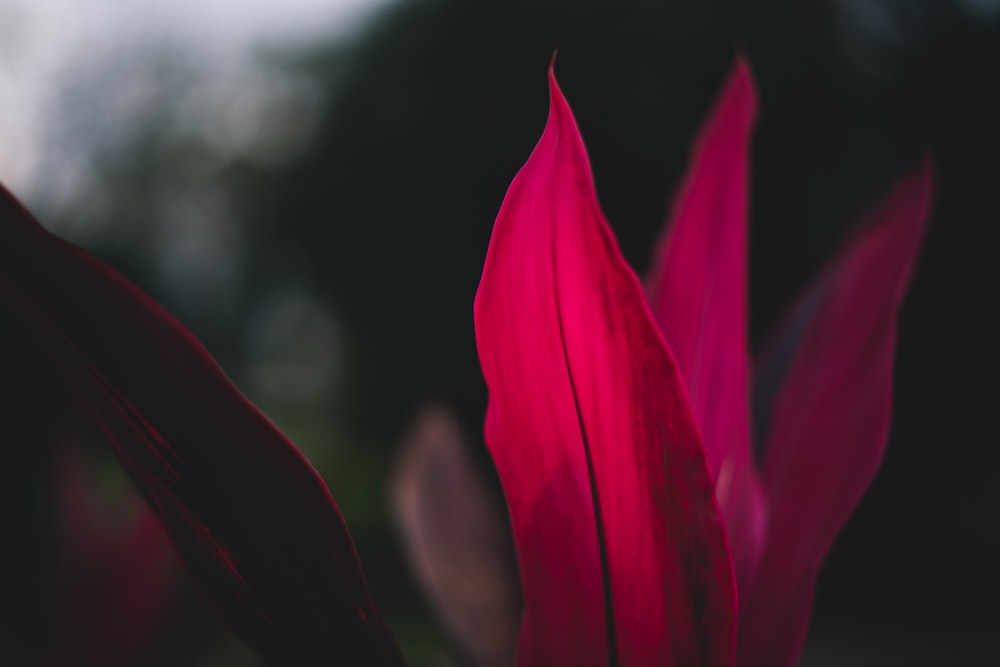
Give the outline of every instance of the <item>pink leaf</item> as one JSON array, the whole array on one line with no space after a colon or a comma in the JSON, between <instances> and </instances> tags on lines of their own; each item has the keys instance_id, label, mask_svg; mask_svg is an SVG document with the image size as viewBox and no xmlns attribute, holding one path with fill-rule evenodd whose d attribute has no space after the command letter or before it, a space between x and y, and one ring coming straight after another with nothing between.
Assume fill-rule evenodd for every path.
<instances>
[{"instance_id":1,"label":"pink leaf","mask_svg":"<svg viewBox=\"0 0 1000 667\"><path fill-rule=\"evenodd\" d=\"M509 525L467 452L468 446L452 413L442 406L432 406L421 411L411 432L404 443L393 481L393 508L415 574L448 631L476 667L508 667L514 664L517 636L521 618L520 595Z\"/></svg>"},{"instance_id":2,"label":"pink leaf","mask_svg":"<svg viewBox=\"0 0 1000 667\"><path fill-rule=\"evenodd\" d=\"M882 459L890 424L894 355L899 313L923 238L931 197L931 167L929 160L906 176L877 207L806 293L768 345L756 370L756 396L765 425L763 483L770 511L767 541L754 587L741 600L739 654L741 667L794 665L808 626L815 575L831 544L871 482Z\"/></svg>"},{"instance_id":3,"label":"pink leaf","mask_svg":"<svg viewBox=\"0 0 1000 667\"><path fill-rule=\"evenodd\" d=\"M37 344L39 363L51 363L60 373L78 404L106 434L129 475L166 527L188 571L241 639L270 661L282 664L320 660L375 665L398 665L403 661L372 603L349 533L324 483L298 450L233 386L199 342L171 316L136 287L89 254L46 233L8 192L0 188L0 306Z\"/></svg>"},{"instance_id":4,"label":"pink leaf","mask_svg":"<svg viewBox=\"0 0 1000 667\"><path fill-rule=\"evenodd\" d=\"M732 664L735 596L729 553L701 443L675 363L650 317L638 280L625 262L599 208L585 151L572 114L550 71L551 108L547 128L531 156L512 183L496 221L474 310L479 356L491 395L485 431L510 507L526 605L518 657L521 665L659 665L727 665Z\"/></svg>"},{"instance_id":5,"label":"pink leaf","mask_svg":"<svg viewBox=\"0 0 1000 667\"><path fill-rule=\"evenodd\" d=\"M694 148L688 174L673 205L670 224L659 246L654 267L647 284L651 308L659 327L674 353L690 398L692 412L700 428L715 487L716 498L724 517L740 590L744 590L752 579L763 540L764 507L753 466L750 443L748 358L747 345L747 237L749 148L757 101L747 65L739 60Z\"/></svg>"}]
</instances>

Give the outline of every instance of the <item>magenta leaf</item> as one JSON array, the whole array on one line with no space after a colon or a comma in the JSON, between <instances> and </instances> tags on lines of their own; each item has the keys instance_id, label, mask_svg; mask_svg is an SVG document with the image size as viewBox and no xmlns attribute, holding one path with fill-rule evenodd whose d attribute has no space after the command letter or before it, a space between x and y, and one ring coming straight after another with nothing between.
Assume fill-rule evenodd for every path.
<instances>
[{"instance_id":1,"label":"magenta leaf","mask_svg":"<svg viewBox=\"0 0 1000 667\"><path fill-rule=\"evenodd\" d=\"M722 666L732 664L735 627L735 585L724 530L716 507L704 453L676 365L648 311L638 280L622 257L597 203L588 159L571 112L550 71L551 105L547 128L531 156L512 183L496 221L475 305L475 326L480 359L490 394L485 434L510 506L526 607L517 657L522 665Z\"/></svg>"},{"instance_id":2,"label":"magenta leaf","mask_svg":"<svg viewBox=\"0 0 1000 667\"><path fill-rule=\"evenodd\" d=\"M39 361L56 368L77 403L103 431L135 485L165 525L186 568L238 636L268 661L281 665L319 661L331 664L400 665L403 661L371 601L348 530L323 481L295 447L232 385L199 342L164 310L132 284L92 256L46 232L6 190L0 191L0 307L35 343Z\"/></svg>"},{"instance_id":3,"label":"magenta leaf","mask_svg":"<svg viewBox=\"0 0 1000 667\"><path fill-rule=\"evenodd\" d=\"M877 205L806 293L764 350L754 374L764 448L762 480L769 507L768 535L754 587L741 594L739 656L742 667L793 665L800 651L809 619L815 575L830 546L873 479L883 455L890 426L894 356L900 310L920 250L930 206L932 179L929 159L910 173Z\"/></svg>"},{"instance_id":4,"label":"magenta leaf","mask_svg":"<svg viewBox=\"0 0 1000 667\"><path fill-rule=\"evenodd\" d=\"M692 411L702 434L709 466L716 484L716 498L724 517L738 583L742 591L752 580L764 535L764 506L754 469L750 443L749 382L747 339L747 239L749 148L756 107L756 97L747 64L738 61L694 148L688 174L673 205L670 224L661 242L647 286L651 308L659 327L673 351L688 391Z\"/></svg>"},{"instance_id":5,"label":"magenta leaf","mask_svg":"<svg viewBox=\"0 0 1000 667\"><path fill-rule=\"evenodd\" d=\"M903 180L804 297L774 338L754 371L752 402L755 430L751 434L747 342L747 237L749 148L756 100L747 66L739 61L695 148L687 178L676 201L648 283L651 305L661 331L675 352L702 436L732 548L740 595L738 663L742 667L791 666L798 657L809 621L815 576L828 549L875 474L884 449L889 425L893 357L899 309L922 239L931 196L929 163ZM753 451L765 451L762 470Z\"/></svg>"}]
</instances>

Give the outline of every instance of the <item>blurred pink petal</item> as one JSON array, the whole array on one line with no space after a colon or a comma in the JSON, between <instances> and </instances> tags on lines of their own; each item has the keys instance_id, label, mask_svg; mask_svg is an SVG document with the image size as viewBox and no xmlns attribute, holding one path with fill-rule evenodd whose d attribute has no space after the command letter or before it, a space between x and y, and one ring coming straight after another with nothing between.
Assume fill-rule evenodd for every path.
<instances>
[{"instance_id":1,"label":"blurred pink petal","mask_svg":"<svg viewBox=\"0 0 1000 667\"><path fill-rule=\"evenodd\" d=\"M475 667L507 667L513 665L521 615L520 593L509 526L467 453L467 445L451 412L440 406L432 406L421 412L405 442L393 477L392 498L393 510L415 574L449 633L471 659Z\"/></svg>"}]
</instances>

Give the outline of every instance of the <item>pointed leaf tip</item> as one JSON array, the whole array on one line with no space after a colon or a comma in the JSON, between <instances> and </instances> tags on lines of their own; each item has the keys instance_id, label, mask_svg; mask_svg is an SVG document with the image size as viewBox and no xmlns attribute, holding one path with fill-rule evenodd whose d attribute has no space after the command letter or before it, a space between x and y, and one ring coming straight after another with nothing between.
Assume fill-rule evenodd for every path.
<instances>
[{"instance_id":1,"label":"pointed leaf tip","mask_svg":"<svg viewBox=\"0 0 1000 667\"><path fill-rule=\"evenodd\" d=\"M510 507L526 605L518 656L522 665L731 665L733 652L735 592L729 555L700 441L674 362L650 317L637 280L625 262L598 206L588 159L571 112L550 71L551 114L541 139L510 187L495 224L475 305L475 327L480 359L490 395L485 434Z\"/></svg>"},{"instance_id":2,"label":"pointed leaf tip","mask_svg":"<svg viewBox=\"0 0 1000 667\"><path fill-rule=\"evenodd\" d=\"M756 96L748 66L740 58L731 71L714 106L693 145L688 170L672 206L669 222L660 241L646 286L656 323L674 352L704 442L708 463L716 485L716 497L725 520L737 577L742 589L752 580L762 544L764 527L764 506L753 465L750 444L748 332L747 327L747 226L751 135L756 113Z\"/></svg>"}]
</instances>

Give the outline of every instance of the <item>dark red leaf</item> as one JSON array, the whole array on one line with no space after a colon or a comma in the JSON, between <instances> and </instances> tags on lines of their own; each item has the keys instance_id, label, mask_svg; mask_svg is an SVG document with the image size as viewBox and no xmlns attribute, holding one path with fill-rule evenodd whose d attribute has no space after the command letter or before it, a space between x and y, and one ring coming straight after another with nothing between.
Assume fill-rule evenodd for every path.
<instances>
[{"instance_id":1,"label":"dark red leaf","mask_svg":"<svg viewBox=\"0 0 1000 667\"><path fill-rule=\"evenodd\" d=\"M755 585L741 599L739 658L742 667L780 667L796 663L809 621L815 576L831 544L871 482L882 459L890 424L894 356L899 314L923 238L930 205L932 186L930 161L906 176L874 210L807 292L765 349L756 370L760 414L765 421L763 484L769 507L768 534Z\"/></svg>"},{"instance_id":2,"label":"dark red leaf","mask_svg":"<svg viewBox=\"0 0 1000 667\"><path fill-rule=\"evenodd\" d=\"M48 234L6 190L0 192L0 307L33 338L41 358L56 367L78 403L103 430L132 479L167 528L188 571L238 635L266 659L277 664L341 664L398 665L403 661L371 601L348 531L324 483L298 450L235 388L196 339L144 293L89 254Z\"/></svg>"},{"instance_id":3,"label":"dark red leaf","mask_svg":"<svg viewBox=\"0 0 1000 667\"><path fill-rule=\"evenodd\" d=\"M588 159L571 112L550 73L551 105L547 128L530 158L513 181L497 219L475 305L475 325L480 359L491 395L485 432L511 511L526 604L518 659L522 665L596 665L659 666L730 665L733 658L735 587L728 550L700 440L675 363L649 313L638 281L624 260L597 204Z\"/></svg>"},{"instance_id":4,"label":"dark red leaf","mask_svg":"<svg viewBox=\"0 0 1000 667\"><path fill-rule=\"evenodd\" d=\"M62 535L66 557L64 591L62 664L83 667L123 667L150 662L166 632L171 608L175 602L173 577L176 561L168 535L144 502L130 489L120 495L115 506L110 508L102 495L94 469L86 460L80 446L66 443L57 453L56 478Z\"/></svg>"}]
</instances>

